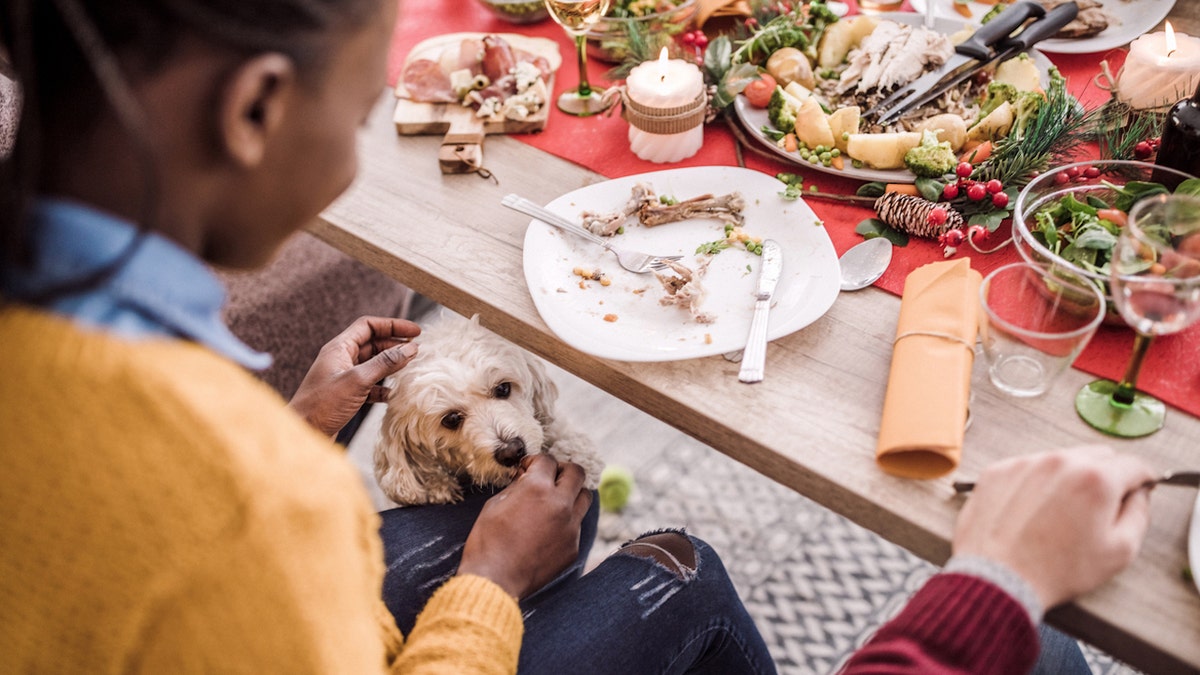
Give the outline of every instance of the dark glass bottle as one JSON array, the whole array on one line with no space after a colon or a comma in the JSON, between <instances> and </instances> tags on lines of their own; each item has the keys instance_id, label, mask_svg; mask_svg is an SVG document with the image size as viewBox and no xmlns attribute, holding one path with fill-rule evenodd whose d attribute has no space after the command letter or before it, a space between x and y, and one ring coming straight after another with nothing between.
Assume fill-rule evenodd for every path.
<instances>
[{"instance_id":1,"label":"dark glass bottle","mask_svg":"<svg viewBox=\"0 0 1200 675\"><path fill-rule=\"evenodd\" d=\"M1157 165L1168 167L1196 176L1200 176L1200 85L1192 98L1179 101L1169 111L1166 118L1156 161ZM1155 172L1154 179L1172 189L1181 181L1166 172Z\"/></svg>"}]
</instances>

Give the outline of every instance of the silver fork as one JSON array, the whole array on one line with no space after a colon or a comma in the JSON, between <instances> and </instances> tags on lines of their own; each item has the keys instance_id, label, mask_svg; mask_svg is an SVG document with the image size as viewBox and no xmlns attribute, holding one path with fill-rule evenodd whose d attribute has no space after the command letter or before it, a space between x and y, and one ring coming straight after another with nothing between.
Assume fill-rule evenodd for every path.
<instances>
[{"instance_id":1,"label":"silver fork","mask_svg":"<svg viewBox=\"0 0 1200 675\"><path fill-rule=\"evenodd\" d=\"M1200 471L1168 471L1155 478L1142 483L1142 487L1148 488L1158 484L1200 487ZM964 493L972 491L975 486L975 482L963 481L957 481L952 484L957 493Z\"/></svg>"},{"instance_id":2,"label":"silver fork","mask_svg":"<svg viewBox=\"0 0 1200 675\"><path fill-rule=\"evenodd\" d=\"M529 200L514 194L509 194L502 199L502 205L530 216L547 224L576 235L600 246L616 255L619 263L626 270L640 274L662 269L667 266L667 262L680 260L682 255L658 256L615 247L604 239Z\"/></svg>"}]
</instances>

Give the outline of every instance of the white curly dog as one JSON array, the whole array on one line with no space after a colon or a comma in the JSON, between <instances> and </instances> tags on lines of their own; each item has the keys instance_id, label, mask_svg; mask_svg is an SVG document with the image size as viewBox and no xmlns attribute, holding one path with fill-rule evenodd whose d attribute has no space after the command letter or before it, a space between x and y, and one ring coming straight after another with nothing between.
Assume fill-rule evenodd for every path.
<instances>
[{"instance_id":1,"label":"white curly dog","mask_svg":"<svg viewBox=\"0 0 1200 675\"><path fill-rule=\"evenodd\" d=\"M557 388L540 361L527 352L480 326L477 315L470 320L444 312L442 317L421 332L418 355L395 375L374 458L375 476L384 493L399 505L452 503L461 500L463 482L502 487L514 480L521 460L526 454L547 453L558 459L577 463L585 470L587 488L596 488L603 465L591 440L555 416Z\"/></svg>"}]
</instances>

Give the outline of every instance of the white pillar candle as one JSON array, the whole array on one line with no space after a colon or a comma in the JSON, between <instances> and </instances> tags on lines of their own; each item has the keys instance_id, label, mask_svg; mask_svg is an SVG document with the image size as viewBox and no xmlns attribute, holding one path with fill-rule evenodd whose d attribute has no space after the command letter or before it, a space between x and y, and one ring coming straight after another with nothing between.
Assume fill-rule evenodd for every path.
<instances>
[{"instance_id":1,"label":"white pillar candle","mask_svg":"<svg viewBox=\"0 0 1200 675\"><path fill-rule=\"evenodd\" d=\"M632 70L626 79L626 94L633 101L646 108L665 109L676 108L693 104L704 91L703 75L699 68L687 61L667 58L667 51L664 47L658 60L643 62ZM703 144L703 124L699 124L679 133L661 134L651 133L630 125L629 138L631 149L639 158L653 162L662 163L679 161L695 154Z\"/></svg>"},{"instance_id":2,"label":"white pillar candle","mask_svg":"<svg viewBox=\"0 0 1200 675\"><path fill-rule=\"evenodd\" d=\"M1191 94L1200 80L1200 38L1175 32L1168 21L1164 31L1143 35L1131 43L1127 57L1119 78L1117 88L1118 98L1134 109L1142 109L1168 107Z\"/></svg>"}]
</instances>

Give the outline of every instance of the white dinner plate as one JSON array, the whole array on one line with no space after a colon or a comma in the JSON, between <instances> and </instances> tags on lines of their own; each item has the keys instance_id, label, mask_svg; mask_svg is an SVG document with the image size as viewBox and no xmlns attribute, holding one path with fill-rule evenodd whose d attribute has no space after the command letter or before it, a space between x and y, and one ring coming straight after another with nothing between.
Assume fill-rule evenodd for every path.
<instances>
[{"instance_id":1,"label":"white dinner plate","mask_svg":"<svg viewBox=\"0 0 1200 675\"><path fill-rule=\"evenodd\" d=\"M658 303L666 292L653 274L632 274L619 266L613 253L533 219L526 232L523 260L526 281L537 309L551 330L568 345L596 357L633 362L670 361L717 355L744 348L748 334L762 258L739 247L730 247L713 256L701 283L707 292L700 309L717 317L711 324L697 323L686 309ZM773 340L803 328L825 314L838 295L840 271L835 250L822 224L803 200L788 201L779 196L784 186L777 179L759 172L735 167L691 167L618 178L571 191L547 204L547 208L577 223L583 211L613 212L629 202L634 184L648 182L657 194L683 200L706 194L740 192L746 201L744 230L750 235L777 240L783 249L783 270L770 312L768 335ZM693 269L704 256L696 255L697 246L724 238L723 223L715 219L694 219L647 228L631 220L624 233L613 236L613 245L660 255L684 255L682 262ZM613 282L606 287L595 281L584 281L573 271L577 267L602 270Z\"/></svg>"},{"instance_id":2,"label":"white dinner plate","mask_svg":"<svg viewBox=\"0 0 1200 675\"><path fill-rule=\"evenodd\" d=\"M1193 510L1190 523L1188 542L1188 558L1189 564L1192 574L1193 582L1196 586L1198 591L1200 591L1200 495L1198 495Z\"/></svg>"},{"instance_id":3,"label":"white dinner plate","mask_svg":"<svg viewBox=\"0 0 1200 675\"><path fill-rule=\"evenodd\" d=\"M748 135L774 154L787 161L815 170L865 181L876 181L896 183L913 183L916 176L906 169L884 170L865 167L855 168L847 161L842 170L804 161L797 152L789 152L779 147L760 130L770 123L765 109L757 108L749 104L745 96L739 94L734 103L735 113ZM956 18L937 18L934 28L943 33L954 33L971 23L955 14ZM924 20L922 15L910 12L880 13L879 18L906 24L919 24ZM1029 52L1042 75L1043 87L1049 84L1048 72L1052 64L1042 53L1035 49Z\"/></svg>"},{"instance_id":4,"label":"white dinner plate","mask_svg":"<svg viewBox=\"0 0 1200 675\"><path fill-rule=\"evenodd\" d=\"M1106 11L1117 19L1104 30L1093 37L1074 39L1047 39L1038 43L1040 50L1049 53L1087 53L1104 51L1125 45L1151 29L1164 19L1174 6L1176 0L1099 0ZM954 0L911 0L912 8L922 14L930 1L934 2L935 16L964 19L953 7ZM976 22L992 9L993 5L970 1L969 6L973 18Z\"/></svg>"}]
</instances>

